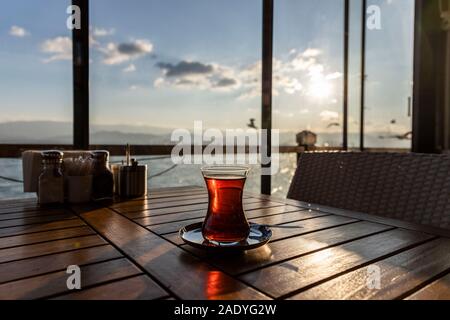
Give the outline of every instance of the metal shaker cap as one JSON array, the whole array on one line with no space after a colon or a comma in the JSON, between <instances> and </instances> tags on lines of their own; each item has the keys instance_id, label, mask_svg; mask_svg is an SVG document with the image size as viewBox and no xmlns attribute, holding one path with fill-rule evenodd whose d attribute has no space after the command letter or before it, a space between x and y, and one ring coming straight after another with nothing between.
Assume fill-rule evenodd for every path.
<instances>
[{"instance_id":1,"label":"metal shaker cap","mask_svg":"<svg viewBox=\"0 0 450 320\"><path fill-rule=\"evenodd\" d=\"M119 171L122 172L146 172L147 170L147 165L132 165L128 166L124 165L122 166L120 166Z\"/></svg>"},{"instance_id":2,"label":"metal shaker cap","mask_svg":"<svg viewBox=\"0 0 450 320\"><path fill-rule=\"evenodd\" d=\"M91 152L92 156L95 160L106 161L108 160L109 156L109 152L106 150L95 150Z\"/></svg>"},{"instance_id":3,"label":"metal shaker cap","mask_svg":"<svg viewBox=\"0 0 450 320\"><path fill-rule=\"evenodd\" d=\"M47 150L41 152L42 160L43 163L58 163L62 162L63 157L64 153L58 150Z\"/></svg>"}]
</instances>

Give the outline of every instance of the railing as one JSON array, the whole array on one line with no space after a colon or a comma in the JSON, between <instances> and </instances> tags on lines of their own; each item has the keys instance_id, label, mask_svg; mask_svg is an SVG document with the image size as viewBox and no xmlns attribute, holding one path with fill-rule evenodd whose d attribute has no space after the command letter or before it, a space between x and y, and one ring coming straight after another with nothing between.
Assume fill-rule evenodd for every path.
<instances>
[{"instance_id":1,"label":"railing","mask_svg":"<svg viewBox=\"0 0 450 320\"><path fill-rule=\"evenodd\" d=\"M21 145L15 144L0 144L0 158L20 158L23 151L30 150L47 150L51 149L66 150L74 150L74 145L36 144L25 144ZM171 154L174 145L134 145L131 150L133 156L162 156L167 159ZM298 157L302 152L309 151L344 151L344 148L338 147L316 147L294 146L280 146L278 152L283 154L290 153L296 153ZM122 145L91 145L89 150L108 150L112 156L123 156L126 148ZM260 151L260 147L250 148L249 146L241 147L235 146L231 148L221 145L223 154L231 153L238 154ZM371 149L366 149L365 152L409 152L409 149L381 148L375 148ZM176 168L178 164L173 164L172 166L147 178L151 179L164 174ZM13 178L4 176L0 176L0 180L4 180L15 183L23 183L23 181ZM190 148L191 155L200 151L192 145L185 148ZM261 186L267 188L267 181L261 179ZM145 160L155 160L160 158L151 157ZM358 149L347 149L350 151L360 151L359 147ZM206 146L201 146L203 151Z\"/></svg>"},{"instance_id":2,"label":"railing","mask_svg":"<svg viewBox=\"0 0 450 320\"><path fill-rule=\"evenodd\" d=\"M28 150L48 150L52 149L63 150L74 150L74 145L42 144L0 144L0 158L17 158L21 157L22 152ZM132 145L131 150L132 154L138 156L148 155L152 156L161 155L171 155L174 145ZM294 146L279 146L279 153L301 153L307 151L342 151L345 149L341 147L316 147ZM125 149L123 145L90 145L89 150L108 150L112 156L119 156L125 154ZM221 146L224 154L231 152L232 150L235 155L242 152L248 153L252 149L248 146L242 147L235 146L231 149L225 146ZM365 151L370 152L409 152L409 149L391 148L366 148ZM195 154L197 151L195 146L186 146L191 148L191 154ZM349 148L348 151L359 151L359 148ZM202 146L202 152L206 146L206 145ZM260 151L258 147L254 148L259 152Z\"/></svg>"},{"instance_id":3,"label":"railing","mask_svg":"<svg viewBox=\"0 0 450 320\"><path fill-rule=\"evenodd\" d=\"M43 144L0 144L0 158L16 158L21 157L22 152L28 150L48 150L55 149L64 151L65 150L76 150L73 145ZM134 145L130 147L132 155L142 156L143 155L171 155L174 145ZM108 150L112 156L119 156L125 154L125 147L122 145L90 145L88 150ZM278 149L280 153L300 153L305 151L305 147L291 146L282 146ZM259 152L259 147L251 148L249 146L241 147L235 146L231 148L234 154L243 152L248 153L254 149ZM191 148L191 154L197 153L197 148L192 145L190 146L186 146L186 148ZM220 146L223 150L224 154L229 153L231 151L229 147L224 146ZM206 148L206 144L202 146L202 151Z\"/></svg>"}]
</instances>

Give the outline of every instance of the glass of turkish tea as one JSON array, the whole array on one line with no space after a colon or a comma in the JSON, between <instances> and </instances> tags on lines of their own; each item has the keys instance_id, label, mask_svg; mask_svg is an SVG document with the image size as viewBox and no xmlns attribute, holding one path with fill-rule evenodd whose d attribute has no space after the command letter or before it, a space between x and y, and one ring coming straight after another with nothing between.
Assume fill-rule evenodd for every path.
<instances>
[{"instance_id":1,"label":"glass of turkish tea","mask_svg":"<svg viewBox=\"0 0 450 320\"><path fill-rule=\"evenodd\" d=\"M207 214L202 226L202 233L205 239L212 241L229 243L242 241L248 237L250 230L243 208L242 200L244 185L250 168L245 166L206 166L201 169L208 191L209 201Z\"/></svg>"}]
</instances>

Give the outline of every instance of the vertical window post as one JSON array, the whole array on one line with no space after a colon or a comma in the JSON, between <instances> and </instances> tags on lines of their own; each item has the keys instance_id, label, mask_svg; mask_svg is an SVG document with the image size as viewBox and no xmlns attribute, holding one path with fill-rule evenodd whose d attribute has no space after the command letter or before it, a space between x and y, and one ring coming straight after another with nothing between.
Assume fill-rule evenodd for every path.
<instances>
[{"instance_id":1,"label":"vertical window post","mask_svg":"<svg viewBox=\"0 0 450 320\"><path fill-rule=\"evenodd\" d=\"M89 0L72 0L72 5L80 7L81 16L81 29L74 28L72 31L73 57L73 108L74 112L73 125L73 143L75 149L89 149Z\"/></svg>"},{"instance_id":2,"label":"vertical window post","mask_svg":"<svg viewBox=\"0 0 450 320\"><path fill-rule=\"evenodd\" d=\"M438 153L448 148L445 144L445 115L450 108L445 102L445 92L450 92L449 87L445 88L445 73L450 67L445 63L449 54L446 49L447 31L443 29L439 1L416 0L415 5L414 61L413 100L413 126L412 151L422 153Z\"/></svg>"},{"instance_id":3,"label":"vertical window post","mask_svg":"<svg viewBox=\"0 0 450 320\"><path fill-rule=\"evenodd\" d=\"M344 88L343 97L343 147L346 151L348 148L348 80L349 58L349 10L350 12L349 4L349 0L345 0L344 9L344 69L343 90Z\"/></svg>"},{"instance_id":4,"label":"vertical window post","mask_svg":"<svg viewBox=\"0 0 450 320\"><path fill-rule=\"evenodd\" d=\"M271 140L272 118L272 69L273 47L273 0L263 0L262 50L262 111L261 109L262 123L261 128L267 131L267 144L261 144L261 148L260 152L267 155L270 159L272 145ZM271 194L271 175L261 175L261 193L269 195ZM271 163L270 162L266 164L262 164L262 168L271 168Z\"/></svg>"},{"instance_id":5,"label":"vertical window post","mask_svg":"<svg viewBox=\"0 0 450 320\"><path fill-rule=\"evenodd\" d=\"M366 49L366 18L367 0L362 0L361 24L361 81L360 108L360 150L364 152L364 125L365 119L364 115L365 111L365 87L366 73L365 69Z\"/></svg>"}]
</instances>

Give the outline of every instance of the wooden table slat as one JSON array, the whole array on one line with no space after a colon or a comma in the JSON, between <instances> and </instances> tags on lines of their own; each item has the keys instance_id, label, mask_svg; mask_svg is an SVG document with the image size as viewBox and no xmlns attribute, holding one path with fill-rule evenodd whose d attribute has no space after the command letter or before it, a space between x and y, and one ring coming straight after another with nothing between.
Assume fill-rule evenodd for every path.
<instances>
[{"instance_id":1,"label":"wooden table slat","mask_svg":"<svg viewBox=\"0 0 450 320\"><path fill-rule=\"evenodd\" d=\"M269 215L254 214L252 213L257 213L252 211L247 215L250 221L254 223L263 224L273 225L286 224L304 220L309 219L317 218L329 215L314 211L299 210L293 211L289 211L292 209L288 209L289 206L285 207L280 207L280 209L285 209L285 210L275 214L278 210L271 211ZM289 230L284 229L285 232ZM354 218L352 221L356 221ZM280 228L276 230L281 230Z\"/></svg>"},{"instance_id":2,"label":"wooden table slat","mask_svg":"<svg viewBox=\"0 0 450 320\"><path fill-rule=\"evenodd\" d=\"M6 237L24 234L28 234L32 233L45 231L62 229L82 226L86 224L80 219L71 219L69 220L55 221L46 223L12 227L0 229L0 237Z\"/></svg>"},{"instance_id":3,"label":"wooden table slat","mask_svg":"<svg viewBox=\"0 0 450 320\"><path fill-rule=\"evenodd\" d=\"M133 220L143 226L149 226L166 223L171 223L188 220L202 218L206 216L207 208L195 211L182 212L171 214L159 215L136 219ZM281 206L266 208L252 209L248 209L248 206L246 206L246 215L247 219L265 216L266 215L279 215L285 213L304 211L304 210L291 206ZM292 220L285 220L290 221L294 220L294 215L304 216L301 214L294 214L294 213L287 217L287 219L292 218Z\"/></svg>"},{"instance_id":4,"label":"wooden table slat","mask_svg":"<svg viewBox=\"0 0 450 320\"><path fill-rule=\"evenodd\" d=\"M168 207L142 211L132 212L123 212L117 209L113 209L129 218L134 219L143 218L153 216L168 214L181 213L190 211L207 210L208 205L206 201L205 203L193 204L174 207ZM247 210L262 209L281 206L286 206L281 203L277 202L272 202L262 201L259 199L245 199L244 202L244 209ZM298 210L302 210L302 208L294 207Z\"/></svg>"},{"instance_id":5,"label":"wooden table slat","mask_svg":"<svg viewBox=\"0 0 450 320\"><path fill-rule=\"evenodd\" d=\"M96 233L93 230L87 226L82 226L73 228L58 230L47 231L29 234L6 237L0 238L0 249L3 249L16 246L21 246L50 241L83 236L92 235Z\"/></svg>"},{"instance_id":6,"label":"wooden table slat","mask_svg":"<svg viewBox=\"0 0 450 320\"><path fill-rule=\"evenodd\" d=\"M169 207L172 202L197 199L203 200L208 199L208 195L205 189L200 192L192 192L180 195L171 196L167 197L149 198L136 198L112 204L109 208L118 209L131 209L136 208L139 210L146 206L153 204L164 203ZM243 198L244 200L256 202L257 201L261 201L261 199L250 196L244 195Z\"/></svg>"},{"instance_id":7,"label":"wooden table slat","mask_svg":"<svg viewBox=\"0 0 450 320\"><path fill-rule=\"evenodd\" d=\"M204 218L206 214L206 208L201 210L182 212L171 214L159 215L155 216L151 216L143 218L132 219L137 223L143 226L148 226L175 222L180 221L184 221L192 219Z\"/></svg>"},{"instance_id":8,"label":"wooden table slat","mask_svg":"<svg viewBox=\"0 0 450 320\"><path fill-rule=\"evenodd\" d=\"M172 193L189 192L193 190L205 190L204 186L190 185L186 186L178 186L159 188L149 188L148 193L151 194L161 194Z\"/></svg>"},{"instance_id":9,"label":"wooden table slat","mask_svg":"<svg viewBox=\"0 0 450 320\"><path fill-rule=\"evenodd\" d=\"M273 217L267 220L267 224L278 219L282 220L281 216L285 213L286 214L291 213L287 218L288 220L284 222L286 222L305 219L317 217L325 215L315 211L299 210L295 207L291 206L279 206L275 207L250 210L246 210L246 215L248 220L252 222L257 218L268 216ZM183 227L190 224L199 222L203 222L206 212L200 218L181 220L166 223L147 226L148 229L154 232L162 235L177 232ZM145 223L152 220L137 220L141 224ZM272 218L276 216L280 218Z\"/></svg>"},{"instance_id":10,"label":"wooden table slat","mask_svg":"<svg viewBox=\"0 0 450 320\"><path fill-rule=\"evenodd\" d=\"M186 205L208 203L208 197L202 197L202 198L182 200L178 200L167 203L164 202L160 203L152 203L152 202L140 205L129 207L123 207L115 208L115 210L121 213L127 213L147 211L154 209L167 208L178 207Z\"/></svg>"},{"instance_id":11,"label":"wooden table slat","mask_svg":"<svg viewBox=\"0 0 450 320\"><path fill-rule=\"evenodd\" d=\"M291 260L246 274L240 277L260 290L266 292L275 297L280 297L291 293L347 271L372 261L422 242L433 237L428 235L404 230L395 229L378 234L350 242L343 245L319 251L315 253Z\"/></svg>"},{"instance_id":12,"label":"wooden table slat","mask_svg":"<svg viewBox=\"0 0 450 320\"><path fill-rule=\"evenodd\" d=\"M208 206L208 198L206 195L205 197L193 199L183 200L179 200L173 201L169 203L161 202L163 203L150 203L129 207L117 207L113 209L118 212L124 214L128 214L128 216L132 218L143 217L154 215L161 214L160 211L166 212L172 210L176 212L181 212L176 210L181 209L188 208L191 206L196 206L200 209L207 208ZM243 198L243 204L249 209L262 208L280 206L285 204L277 202L263 200L256 198Z\"/></svg>"},{"instance_id":13,"label":"wooden table slat","mask_svg":"<svg viewBox=\"0 0 450 320\"><path fill-rule=\"evenodd\" d=\"M176 207L162 208L150 210L126 213L119 211L121 210L113 209L131 219L144 218L148 216L152 216L177 213L184 212L200 210L206 210L209 204L205 203L201 203L199 204L195 204Z\"/></svg>"},{"instance_id":14,"label":"wooden table slat","mask_svg":"<svg viewBox=\"0 0 450 320\"><path fill-rule=\"evenodd\" d=\"M172 234L167 234L160 236L167 240L175 244L176 245L181 245L185 244L184 242L181 238L178 233L170 233Z\"/></svg>"},{"instance_id":15,"label":"wooden table slat","mask_svg":"<svg viewBox=\"0 0 450 320\"><path fill-rule=\"evenodd\" d=\"M165 287L170 289L176 296L185 299L267 299L268 297L252 288L215 269L176 246L112 211L107 209L101 209L85 212L80 212L82 217L96 230L125 252L127 256L140 265L150 274L159 280Z\"/></svg>"},{"instance_id":16,"label":"wooden table slat","mask_svg":"<svg viewBox=\"0 0 450 320\"><path fill-rule=\"evenodd\" d=\"M178 233L179 230L187 225L204 221L204 217L200 218L192 219L188 220L178 221L167 223L155 225L153 225L146 227L147 229L152 231L160 235L163 235L173 233Z\"/></svg>"},{"instance_id":17,"label":"wooden table slat","mask_svg":"<svg viewBox=\"0 0 450 320\"><path fill-rule=\"evenodd\" d=\"M199 199L201 200L208 199L208 195L205 191L195 194L190 193L185 195L166 198L158 198L152 199L154 198L138 200L132 199L127 201L116 203L109 207L114 209L123 208L121 209L128 208L126 209L135 208L139 208L136 210L140 210L140 208L153 204L162 203L169 205L173 202Z\"/></svg>"},{"instance_id":18,"label":"wooden table slat","mask_svg":"<svg viewBox=\"0 0 450 320\"><path fill-rule=\"evenodd\" d=\"M166 297L168 294L152 280L147 275L142 275L140 276L133 277L126 279L117 281L85 290L69 293L65 295L59 296L53 299L60 300L72 300L76 299L87 300L91 299L100 300L147 300L160 299Z\"/></svg>"},{"instance_id":19,"label":"wooden table slat","mask_svg":"<svg viewBox=\"0 0 450 320\"><path fill-rule=\"evenodd\" d=\"M174 221L178 219L170 220L176 214L180 216L185 215L194 215L199 213L197 212L202 212L204 217L206 213L208 206L207 202L199 204L183 206L179 207L170 207L161 209L157 209L149 211L137 212L129 213L125 213L115 209L118 212L130 218L134 219L141 224L145 224L144 219L154 217L160 217L158 219L168 219L170 221ZM253 198L249 198L244 200L244 206L245 210L255 210L268 205L265 201L261 206L261 200ZM273 206L283 206L283 204L277 204ZM290 206L291 208L295 208L298 210L300 209L296 207ZM163 215L171 215L165 218L164 218ZM259 205L253 205L256 201ZM141 223L139 219L143 219Z\"/></svg>"},{"instance_id":20,"label":"wooden table slat","mask_svg":"<svg viewBox=\"0 0 450 320\"><path fill-rule=\"evenodd\" d=\"M407 298L407 300L450 300L450 272L448 274L441 278L435 281L421 289Z\"/></svg>"},{"instance_id":21,"label":"wooden table slat","mask_svg":"<svg viewBox=\"0 0 450 320\"><path fill-rule=\"evenodd\" d=\"M32 212L40 211L42 209L39 205L35 203L36 204L17 205L13 205L2 207L0 207L0 215L12 213L29 212L31 211Z\"/></svg>"},{"instance_id":22,"label":"wooden table slat","mask_svg":"<svg viewBox=\"0 0 450 320\"><path fill-rule=\"evenodd\" d=\"M302 212L298 215L303 215L307 214L313 216L309 213L306 213L307 211L301 208L296 207L287 205L265 207L261 207L257 206L253 207L244 205L245 212L248 219L251 219L261 217L274 215L278 215L293 212Z\"/></svg>"},{"instance_id":23,"label":"wooden table slat","mask_svg":"<svg viewBox=\"0 0 450 320\"><path fill-rule=\"evenodd\" d=\"M184 244L177 233L184 225L203 221L208 205L208 197L205 187L184 186L150 190L146 196L112 203L109 208L99 208L98 204L74 206L40 207L34 199L11 201L0 201L0 299L34 299L38 298L69 299L257 299L283 298L296 299L450 299L450 240L448 232L401 221L291 200L245 193L243 200L247 218L251 222L272 225L272 238L268 245L242 253L207 253ZM66 267L75 264L82 268L82 291L68 291ZM380 272L380 287L372 289L366 284L374 269Z\"/></svg>"},{"instance_id":24,"label":"wooden table slat","mask_svg":"<svg viewBox=\"0 0 450 320\"><path fill-rule=\"evenodd\" d=\"M159 191L152 190L148 190L148 192L144 199L151 199L166 198L175 197L192 194L205 193L207 192L205 188L201 187L197 187L195 188L186 188L178 190L166 191L162 190L158 192Z\"/></svg>"},{"instance_id":25,"label":"wooden table slat","mask_svg":"<svg viewBox=\"0 0 450 320\"><path fill-rule=\"evenodd\" d=\"M0 283L2 283L28 277L56 271L64 270L70 265L78 265L80 266L109 260L118 258L123 256L115 248L109 245L102 245L104 246L99 246L52 254L18 261L3 263L0 264Z\"/></svg>"},{"instance_id":26,"label":"wooden table slat","mask_svg":"<svg viewBox=\"0 0 450 320\"><path fill-rule=\"evenodd\" d=\"M72 219L76 219L77 217L71 213L66 213L64 214L39 216L27 218L21 218L17 219L5 220L0 221L0 229L4 228L20 226L35 224L40 224L55 221L67 220Z\"/></svg>"},{"instance_id":27,"label":"wooden table slat","mask_svg":"<svg viewBox=\"0 0 450 320\"><path fill-rule=\"evenodd\" d=\"M40 208L32 211L26 211L14 212L8 213L10 212L0 214L0 220L7 220L34 217L64 214L70 213L70 210L62 208L44 209Z\"/></svg>"},{"instance_id":28,"label":"wooden table slat","mask_svg":"<svg viewBox=\"0 0 450 320\"><path fill-rule=\"evenodd\" d=\"M320 218L311 219L303 221L303 226L298 236L278 241L271 242L266 246L241 254L218 255L208 254L203 251L184 245L184 249L194 253L199 256L210 261L227 272L235 275L247 272L283 261L333 246L337 245L362 237L387 230L391 227L379 224L364 222L360 222L352 224L347 224L355 220L342 217L325 216ZM300 234L308 233L304 235Z\"/></svg>"},{"instance_id":29,"label":"wooden table slat","mask_svg":"<svg viewBox=\"0 0 450 320\"><path fill-rule=\"evenodd\" d=\"M252 199L252 202L246 202L244 199L244 203L243 205L245 210L263 209L266 208L283 207L286 205L283 203L271 201L262 201L258 199Z\"/></svg>"},{"instance_id":30,"label":"wooden table slat","mask_svg":"<svg viewBox=\"0 0 450 320\"><path fill-rule=\"evenodd\" d=\"M181 191L163 192L158 192L148 191L147 195L123 200L119 200L109 206L113 208L130 205L132 206L136 203L147 201L151 201L164 198L169 201L172 199L176 199L183 196L190 195L207 194L206 190L202 188L191 189L193 190L185 189Z\"/></svg>"},{"instance_id":31,"label":"wooden table slat","mask_svg":"<svg viewBox=\"0 0 450 320\"><path fill-rule=\"evenodd\" d=\"M0 285L0 299L35 299L44 298L50 296L69 292L67 285L68 275L65 270L7 283ZM125 259L123 258L80 267L81 279L81 290L85 287L131 276L141 274L141 271Z\"/></svg>"},{"instance_id":32,"label":"wooden table slat","mask_svg":"<svg viewBox=\"0 0 450 320\"><path fill-rule=\"evenodd\" d=\"M91 236L86 236L53 241L42 243L4 249L0 250L0 263L11 261L24 259L38 256L60 252L101 245L107 243L97 235L89 235Z\"/></svg>"},{"instance_id":33,"label":"wooden table slat","mask_svg":"<svg viewBox=\"0 0 450 320\"><path fill-rule=\"evenodd\" d=\"M0 203L0 208L11 206L25 205L29 204L32 205L36 205L36 198L34 197L30 197L32 198L27 198L9 199L2 199Z\"/></svg>"},{"instance_id":34,"label":"wooden table slat","mask_svg":"<svg viewBox=\"0 0 450 320\"><path fill-rule=\"evenodd\" d=\"M359 299L395 299L412 290L423 283L445 271L450 269L450 239L437 239L375 263L314 287L291 298L294 299ZM371 278L379 274L380 278L380 282Z\"/></svg>"}]
</instances>

